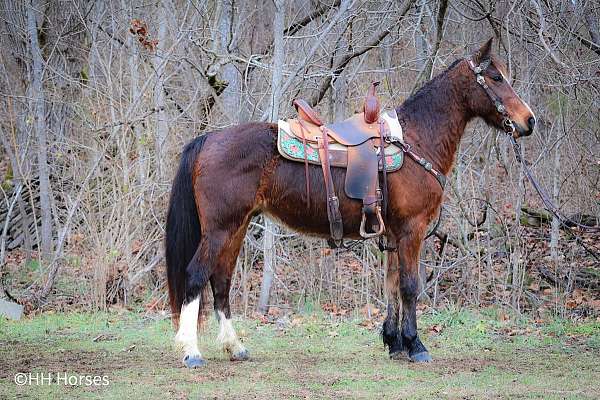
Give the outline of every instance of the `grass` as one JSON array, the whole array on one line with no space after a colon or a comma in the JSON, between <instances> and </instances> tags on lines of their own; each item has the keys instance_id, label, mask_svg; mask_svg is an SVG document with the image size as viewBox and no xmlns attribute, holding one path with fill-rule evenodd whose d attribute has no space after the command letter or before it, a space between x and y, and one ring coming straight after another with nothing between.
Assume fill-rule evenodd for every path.
<instances>
[{"instance_id":1,"label":"grass","mask_svg":"<svg viewBox=\"0 0 600 400\"><path fill-rule=\"evenodd\" d=\"M236 321L236 328L253 355L250 362L231 363L215 345L216 323L212 320L200 340L200 347L210 364L201 370L187 370L180 367L180 355L172 347L173 332L169 320L154 319L130 312L45 314L20 321L0 320L0 399L24 398L41 399L80 398L84 399L243 398L275 399L284 398L447 398L451 399L492 398L536 398L551 399L600 398L600 321L577 324L562 320L554 320L542 326L525 319L502 320L494 309L479 313L468 311L446 311L419 317L421 336L434 358L434 363L415 365L407 361L390 361L376 331L365 329L352 319L338 321L316 314L294 317L291 324L283 329L254 320ZM17 386L13 381L16 373L75 375L106 376L108 384L97 386L53 384Z\"/></svg>"}]
</instances>

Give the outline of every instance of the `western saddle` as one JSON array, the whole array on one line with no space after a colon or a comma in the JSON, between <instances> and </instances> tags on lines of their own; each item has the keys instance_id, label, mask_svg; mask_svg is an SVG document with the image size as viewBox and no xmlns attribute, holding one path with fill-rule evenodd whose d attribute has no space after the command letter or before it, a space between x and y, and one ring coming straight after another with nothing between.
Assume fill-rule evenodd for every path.
<instances>
[{"instance_id":1,"label":"western saddle","mask_svg":"<svg viewBox=\"0 0 600 400\"><path fill-rule=\"evenodd\" d=\"M382 235L385 231L385 218L387 195L387 179L386 172L400 168L401 164L395 168L387 168L386 163L389 132L392 124L397 124L397 128L402 131L394 110L389 114L380 112L380 103L375 92L379 82L374 82L370 87L365 98L362 112L340 122L325 125L318 114L304 100L298 99L293 101L299 118L287 120L288 130L297 140L302 142L303 149L298 149L303 155L306 177L307 203L310 207L310 186L308 172L308 162L322 165L327 197L327 210L331 233L332 245L339 246L343 238L343 223L331 173L331 165L346 168L345 192L348 197L362 201L362 217L359 234L364 238L370 238ZM381 169L383 180L383 192L379 185L379 173ZM397 149L396 155L401 158L401 152ZM310 154L314 150L318 150L318 154ZM282 155L287 155L279 148Z\"/></svg>"}]
</instances>

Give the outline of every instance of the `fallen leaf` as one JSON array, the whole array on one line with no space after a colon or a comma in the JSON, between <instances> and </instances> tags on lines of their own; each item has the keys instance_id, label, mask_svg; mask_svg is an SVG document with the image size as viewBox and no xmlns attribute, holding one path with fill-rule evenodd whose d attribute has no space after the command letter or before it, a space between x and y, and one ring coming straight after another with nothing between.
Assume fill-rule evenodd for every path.
<instances>
[{"instance_id":1,"label":"fallen leaf","mask_svg":"<svg viewBox=\"0 0 600 400\"><path fill-rule=\"evenodd\" d=\"M139 240L135 240L132 242L131 249L132 254L136 254L140 252L143 246L143 243Z\"/></svg>"},{"instance_id":2,"label":"fallen leaf","mask_svg":"<svg viewBox=\"0 0 600 400\"><path fill-rule=\"evenodd\" d=\"M379 314L380 310L371 304L368 304L361 308L361 314L367 319L369 319Z\"/></svg>"},{"instance_id":3,"label":"fallen leaf","mask_svg":"<svg viewBox=\"0 0 600 400\"><path fill-rule=\"evenodd\" d=\"M279 316L281 314L281 310L277 307L272 307L274 306L270 307L269 306L268 313L266 313L270 316L275 317Z\"/></svg>"}]
</instances>

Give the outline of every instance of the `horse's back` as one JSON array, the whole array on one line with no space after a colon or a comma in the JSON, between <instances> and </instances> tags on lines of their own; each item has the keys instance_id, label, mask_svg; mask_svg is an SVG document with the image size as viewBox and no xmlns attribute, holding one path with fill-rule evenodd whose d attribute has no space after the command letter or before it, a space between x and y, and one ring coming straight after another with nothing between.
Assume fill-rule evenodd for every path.
<instances>
[{"instance_id":1,"label":"horse's back","mask_svg":"<svg viewBox=\"0 0 600 400\"><path fill-rule=\"evenodd\" d=\"M271 156L276 149L276 125L269 123L247 123L207 133L207 137L203 152L201 155L204 165L215 163L219 164L225 168L235 168L235 165L222 165L223 163L242 162L264 161L265 157Z\"/></svg>"}]
</instances>

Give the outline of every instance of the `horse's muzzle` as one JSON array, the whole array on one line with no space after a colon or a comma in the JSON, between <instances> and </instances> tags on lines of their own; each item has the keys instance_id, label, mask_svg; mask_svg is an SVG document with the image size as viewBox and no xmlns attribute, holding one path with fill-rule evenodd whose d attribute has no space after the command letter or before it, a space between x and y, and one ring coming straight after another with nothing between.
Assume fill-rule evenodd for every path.
<instances>
[{"instance_id":1,"label":"horse's muzzle","mask_svg":"<svg viewBox=\"0 0 600 400\"><path fill-rule=\"evenodd\" d=\"M515 128L516 128L515 137L525 137L529 136L533 133L536 122L536 118L532 116L527 119L527 126L525 127L519 123L513 121Z\"/></svg>"}]
</instances>

